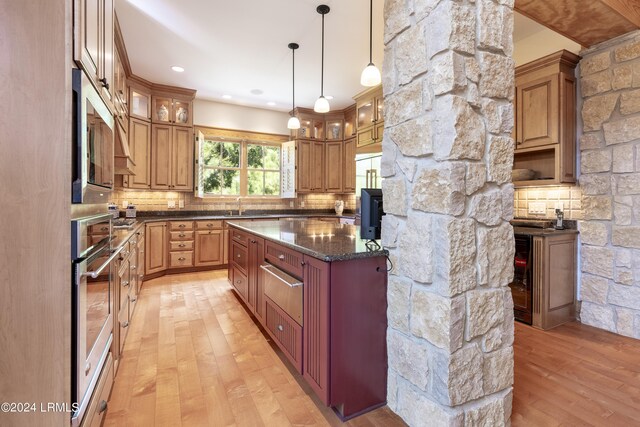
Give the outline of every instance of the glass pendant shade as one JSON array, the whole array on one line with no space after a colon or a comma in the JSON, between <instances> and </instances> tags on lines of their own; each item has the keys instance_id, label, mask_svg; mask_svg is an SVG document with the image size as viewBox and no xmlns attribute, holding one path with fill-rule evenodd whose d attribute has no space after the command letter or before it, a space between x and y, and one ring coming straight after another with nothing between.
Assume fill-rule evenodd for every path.
<instances>
[{"instance_id":1,"label":"glass pendant shade","mask_svg":"<svg viewBox=\"0 0 640 427\"><path fill-rule=\"evenodd\" d=\"M299 129L300 127L300 122L298 118L294 116L293 116L289 118L288 123L287 125L288 129Z\"/></svg>"},{"instance_id":2,"label":"glass pendant shade","mask_svg":"<svg viewBox=\"0 0 640 427\"><path fill-rule=\"evenodd\" d=\"M329 103L325 97L324 96L320 96L316 101L314 107L314 111L318 113L325 113L330 111L330 107Z\"/></svg>"},{"instance_id":3,"label":"glass pendant shade","mask_svg":"<svg viewBox=\"0 0 640 427\"><path fill-rule=\"evenodd\" d=\"M377 67L373 63L369 63L369 64L363 71L361 75L361 79L360 81L361 85L369 87L376 86L381 83L381 74Z\"/></svg>"}]
</instances>

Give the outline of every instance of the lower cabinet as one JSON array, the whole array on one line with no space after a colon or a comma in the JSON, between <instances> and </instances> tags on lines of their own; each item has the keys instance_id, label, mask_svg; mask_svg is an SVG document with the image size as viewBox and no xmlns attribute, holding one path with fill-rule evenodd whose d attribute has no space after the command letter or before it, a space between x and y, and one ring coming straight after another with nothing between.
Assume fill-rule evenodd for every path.
<instances>
[{"instance_id":1,"label":"lower cabinet","mask_svg":"<svg viewBox=\"0 0 640 427\"><path fill-rule=\"evenodd\" d=\"M108 402L114 381L114 362L112 354L109 353L105 362L105 364L99 377L92 397L89 403L81 425L81 427L97 427L101 426L108 407Z\"/></svg>"},{"instance_id":2,"label":"lower cabinet","mask_svg":"<svg viewBox=\"0 0 640 427\"><path fill-rule=\"evenodd\" d=\"M386 349L387 309L386 297L387 287L386 260L384 256L329 262L308 256L279 244L231 227L229 244L232 249L229 268L229 279L237 293L274 341L324 404L332 407L345 419L378 407L386 403L387 377L387 353ZM292 289L298 289L302 278L302 292L295 293ZM280 279L283 283L279 289L276 284ZM265 265L269 271L262 270L261 265Z\"/></svg>"},{"instance_id":3,"label":"lower cabinet","mask_svg":"<svg viewBox=\"0 0 640 427\"><path fill-rule=\"evenodd\" d=\"M163 271L167 269L167 222L153 222L145 224L146 243L145 250L145 275L148 275Z\"/></svg>"},{"instance_id":4,"label":"lower cabinet","mask_svg":"<svg viewBox=\"0 0 640 427\"><path fill-rule=\"evenodd\" d=\"M212 266L224 264L224 243L223 236L224 234L222 229L214 229L212 230L199 230L195 232L195 266Z\"/></svg>"}]
</instances>

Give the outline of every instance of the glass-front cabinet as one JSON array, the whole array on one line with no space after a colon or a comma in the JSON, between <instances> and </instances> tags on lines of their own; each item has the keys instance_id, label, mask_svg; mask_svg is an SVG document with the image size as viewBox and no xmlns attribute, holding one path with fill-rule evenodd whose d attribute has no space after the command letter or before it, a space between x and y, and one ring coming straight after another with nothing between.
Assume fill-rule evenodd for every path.
<instances>
[{"instance_id":1,"label":"glass-front cabinet","mask_svg":"<svg viewBox=\"0 0 640 427\"><path fill-rule=\"evenodd\" d=\"M383 136L384 122L383 109L384 107L382 89L381 85L365 91L355 97L356 103L357 125L357 147L361 147L381 141Z\"/></svg>"},{"instance_id":2,"label":"glass-front cabinet","mask_svg":"<svg viewBox=\"0 0 640 427\"><path fill-rule=\"evenodd\" d=\"M152 121L155 123L180 125L183 126L192 126L191 101L182 100L169 97L159 96L153 96Z\"/></svg>"},{"instance_id":3,"label":"glass-front cabinet","mask_svg":"<svg viewBox=\"0 0 640 427\"><path fill-rule=\"evenodd\" d=\"M344 138L347 139L356 136L357 131L356 130L356 110L355 106L353 106L344 111Z\"/></svg>"},{"instance_id":4,"label":"glass-front cabinet","mask_svg":"<svg viewBox=\"0 0 640 427\"><path fill-rule=\"evenodd\" d=\"M144 120L149 120L151 117L151 97L150 93L130 85L129 94L129 101L130 115L133 117Z\"/></svg>"},{"instance_id":5,"label":"glass-front cabinet","mask_svg":"<svg viewBox=\"0 0 640 427\"><path fill-rule=\"evenodd\" d=\"M343 140L344 121L342 113L340 116L336 116L332 117L327 116L325 123L326 129L326 140L338 141Z\"/></svg>"}]
</instances>

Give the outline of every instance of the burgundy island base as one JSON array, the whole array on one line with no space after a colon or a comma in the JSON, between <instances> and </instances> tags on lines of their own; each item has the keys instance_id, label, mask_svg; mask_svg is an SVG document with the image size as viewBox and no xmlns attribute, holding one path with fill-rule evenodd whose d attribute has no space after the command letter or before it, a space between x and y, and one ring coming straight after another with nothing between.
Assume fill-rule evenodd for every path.
<instances>
[{"instance_id":1,"label":"burgundy island base","mask_svg":"<svg viewBox=\"0 0 640 427\"><path fill-rule=\"evenodd\" d=\"M229 245L230 251L229 280L238 295L324 404L332 407L343 420L348 419L386 404L387 357L386 340L387 319L386 314L387 267L385 251L368 248L360 236L358 226L299 219L274 221L230 221Z\"/></svg>"}]
</instances>

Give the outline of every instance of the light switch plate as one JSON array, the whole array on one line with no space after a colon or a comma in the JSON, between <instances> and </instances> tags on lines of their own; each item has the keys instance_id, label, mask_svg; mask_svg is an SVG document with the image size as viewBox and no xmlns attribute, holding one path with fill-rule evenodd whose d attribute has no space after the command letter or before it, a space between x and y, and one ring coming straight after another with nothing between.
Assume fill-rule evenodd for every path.
<instances>
[{"instance_id":1,"label":"light switch plate","mask_svg":"<svg viewBox=\"0 0 640 427\"><path fill-rule=\"evenodd\" d=\"M540 215L544 215L546 212L546 202L529 202L528 207L528 212L529 214Z\"/></svg>"},{"instance_id":2,"label":"light switch plate","mask_svg":"<svg viewBox=\"0 0 640 427\"><path fill-rule=\"evenodd\" d=\"M167 204L169 209L174 209L176 207L175 204L175 200L168 200Z\"/></svg>"},{"instance_id":3,"label":"light switch plate","mask_svg":"<svg viewBox=\"0 0 640 427\"><path fill-rule=\"evenodd\" d=\"M180 209L183 209L185 207L184 200L180 199L178 205Z\"/></svg>"},{"instance_id":4,"label":"light switch plate","mask_svg":"<svg viewBox=\"0 0 640 427\"><path fill-rule=\"evenodd\" d=\"M129 202L125 200L123 201L122 202L122 208L125 209L127 208L129 203L127 203Z\"/></svg>"},{"instance_id":5,"label":"light switch plate","mask_svg":"<svg viewBox=\"0 0 640 427\"><path fill-rule=\"evenodd\" d=\"M305 202L303 201L300 202L300 207L303 208L305 207Z\"/></svg>"}]
</instances>

